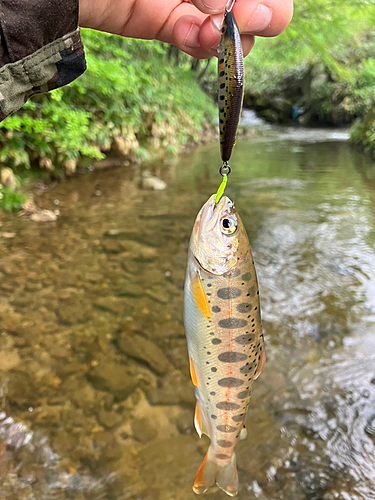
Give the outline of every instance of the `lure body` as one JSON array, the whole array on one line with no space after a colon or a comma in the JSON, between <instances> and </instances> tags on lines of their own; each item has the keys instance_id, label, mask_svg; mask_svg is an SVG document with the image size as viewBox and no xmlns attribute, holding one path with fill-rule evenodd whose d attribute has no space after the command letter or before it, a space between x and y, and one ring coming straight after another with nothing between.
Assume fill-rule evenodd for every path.
<instances>
[{"instance_id":1,"label":"lure body","mask_svg":"<svg viewBox=\"0 0 375 500\"><path fill-rule=\"evenodd\" d=\"M220 139L221 157L224 162L228 162L231 156L233 147L235 143L238 125L241 113L242 107L244 84L244 79L243 56L240 35L234 15L230 12L226 12L223 24L221 37L218 48L218 81L219 89L218 94L219 116Z\"/></svg>"},{"instance_id":2,"label":"lure body","mask_svg":"<svg viewBox=\"0 0 375 500\"><path fill-rule=\"evenodd\" d=\"M211 443L206 456L196 476L193 488L196 493L203 493L216 482L221 489L231 496L237 495L238 483L234 448L238 440L246 437L244 423L250 399L253 381L259 375L265 361L265 356L256 273L246 232L232 202L225 196L215 205L214 194L202 208L197 217L190 240L184 296L184 318L190 362L191 375L195 388L196 401L195 426L200 437L203 432L210 437Z\"/></svg>"}]
</instances>

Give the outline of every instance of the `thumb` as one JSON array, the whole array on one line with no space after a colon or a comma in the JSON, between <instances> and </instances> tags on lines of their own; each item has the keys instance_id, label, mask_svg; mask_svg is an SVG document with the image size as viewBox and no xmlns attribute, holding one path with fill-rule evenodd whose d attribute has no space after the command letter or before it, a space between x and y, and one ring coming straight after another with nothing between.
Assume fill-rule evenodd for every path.
<instances>
[{"instance_id":1,"label":"thumb","mask_svg":"<svg viewBox=\"0 0 375 500\"><path fill-rule=\"evenodd\" d=\"M198 9L204 13L209 14L216 14L224 12L225 8L226 5L228 0L190 0L190 3L194 4Z\"/></svg>"}]
</instances>

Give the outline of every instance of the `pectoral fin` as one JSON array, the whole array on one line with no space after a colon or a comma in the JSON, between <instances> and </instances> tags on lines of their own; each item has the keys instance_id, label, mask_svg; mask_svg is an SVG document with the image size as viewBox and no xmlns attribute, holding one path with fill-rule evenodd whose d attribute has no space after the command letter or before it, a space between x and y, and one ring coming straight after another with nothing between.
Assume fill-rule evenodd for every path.
<instances>
[{"instance_id":1,"label":"pectoral fin","mask_svg":"<svg viewBox=\"0 0 375 500\"><path fill-rule=\"evenodd\" d=\"M205 291L200 276L197 271L190 279L190 284L193 298L196 305L201 314L207 319L210 320L211 318L211 314L210 309Z\"/></svg>"},{"instance_id":2,"label":"pectoral fin","mask_svg":"<svg viewBox=\"0 0 375 500\"><path fill-rule=\"evenodd\" d=\"M198 387L198 382L195 369L194 364L190 356L189 357L190 373L192 382L194 385L194 386Z\"/></svg>"}]
</instances>

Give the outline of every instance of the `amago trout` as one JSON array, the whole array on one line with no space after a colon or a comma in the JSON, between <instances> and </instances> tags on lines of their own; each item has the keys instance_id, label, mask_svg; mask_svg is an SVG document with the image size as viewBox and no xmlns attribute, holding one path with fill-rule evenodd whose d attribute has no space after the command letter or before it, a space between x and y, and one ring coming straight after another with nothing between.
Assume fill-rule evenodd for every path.
<instances>
[{"instance_id":1,"label":"amago trout","mask_svg":"<svg viewBox=\"0 0 375 500\"><path fill-rule=\"evenodd\" d=\"M244 423L252 389L253 380L259 376L265 361L264 343L261 324L258 284L247 234L231 200L225 196L216 204L214 194L202 208L197 216L190 240L185 286L184 307L184 320L188 346L191 376L195 389L196 401L195 426L199 435L206 434L211 440L207 454L196 475L193 488L196 493L204 493L215 483L230 496L237 495L238 481L234 448L238 440L247 437Z\"/></svg>"}]
</instances>

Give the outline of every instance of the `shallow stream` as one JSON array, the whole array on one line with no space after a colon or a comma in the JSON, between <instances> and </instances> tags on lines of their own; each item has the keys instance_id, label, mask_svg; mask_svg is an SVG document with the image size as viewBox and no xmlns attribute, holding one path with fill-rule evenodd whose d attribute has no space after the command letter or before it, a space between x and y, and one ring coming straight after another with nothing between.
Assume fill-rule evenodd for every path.
<instances>
[{"instance_id":1,"label":"shallow stream","mask_svg":"<svg viewBox=\"0 0 375 500\"><path fill-rule=\"evenodd\" d=\"M188 242L196 212L218 186L219 155L216 142L183 154L174 165L152 165L151 172L168 182L165 191L149 191L139 188L139 173L129 168L93 172L61 184L40 196L39 203L45 208L61 210L57 222L39 223L9 215L0 215L0 500L193 500L192 481L209 443L206 438L199 439L193 427L194 395L190 380L182 317L183 285ZM375 500L375 164L349 147L342 131L262 128L252 138L239 140L235 148L227 193L234 201L248 232L258 273L268 362L255 385L247 422L248 438L237 446L240 486L239 499L279 500ZM228 497L214 489L205 497L220 500Z\"/></svg>"}]
</instances>

